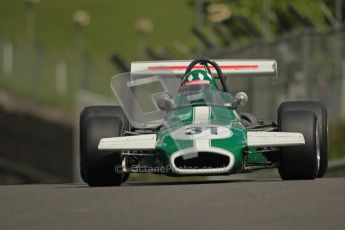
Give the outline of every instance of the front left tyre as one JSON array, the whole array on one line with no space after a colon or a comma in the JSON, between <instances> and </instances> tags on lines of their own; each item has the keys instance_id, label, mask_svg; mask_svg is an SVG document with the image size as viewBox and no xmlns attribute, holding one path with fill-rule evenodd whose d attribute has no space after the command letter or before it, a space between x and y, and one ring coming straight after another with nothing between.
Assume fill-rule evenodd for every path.
<instances>
[{"instance_id":1,"label":"front left tyre","mask_svg":"<svg viewBox=\"0 0 345 230\"><path fill-rule=\"evenodd\" d=\"M286 111L310 111L314 113L317 119L318 123L318 129L320 148L320 165L317 177L323 177L327 171L328 163L328 126L327 111L325 107L319 102L313 101L290 101L286 102L283 102L280 106L278 110L278 116Z\"/></svg>"},{"instance_id":2,"label":"front left tyre","mask_svg":"<svg viewBox=\"0 0 345 230\"><path fill-rule=\"evenodd\" d=\"M311 111L306 111L299 110L295 111L283 111L279 116L278 125L281 132L297 132L303 134L305 141L305 145L286 146L280 148L280 161L278 169L280 175L283 180L299 180L314 179L317 177L320 166L320 142L317 116Z\"/></svg>"}]
</instances>

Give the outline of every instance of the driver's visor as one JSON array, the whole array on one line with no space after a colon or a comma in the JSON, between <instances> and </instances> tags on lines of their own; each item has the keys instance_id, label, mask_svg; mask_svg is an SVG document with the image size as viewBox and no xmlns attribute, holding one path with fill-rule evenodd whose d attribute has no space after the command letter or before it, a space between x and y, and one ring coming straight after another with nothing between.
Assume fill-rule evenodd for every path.
<instances>
[{"instance_id":1,"label":"driver's visor","mask_svg":"<svg viewBox=\"0 0 345 230\"><path fill-rule=\"evenodd\" d=\"M187 81L182 84L182 86L196 85L199 84L208 84L209 86L210 82L211 81L203 80L193 80L191 81Z\"/></svg>"},{"instance_id":2,"label":"driver's visor","mask_svg":"<svg viewBox=\"0 0 345 230\"><path fill-rule=\"evenodd\" d=\"M181 94L190 94L197 93L209 90L211 85L209 81L201 80L196 80L194 81L190 81L183 84L182 85L179 91L180 91Z\"/></svg>"}]
</instances>

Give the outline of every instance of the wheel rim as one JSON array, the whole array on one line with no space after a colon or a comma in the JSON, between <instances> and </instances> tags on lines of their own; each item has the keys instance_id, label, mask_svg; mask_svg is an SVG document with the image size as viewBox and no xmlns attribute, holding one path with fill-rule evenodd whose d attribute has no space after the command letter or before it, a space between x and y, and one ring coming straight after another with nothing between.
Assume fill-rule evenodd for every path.
<instances>
[{"instance_id":1,"label":"wheel rim","mask_svg":"<svg viewBox=\"0 0 345 230\"><path fill-rule=\"evenodd\" d=\"M318 129L319 125L317 121L316 130L316 146L317 150L316 148L317 154L317 174L320 168L321 153L320 152L320 144L319 131L319 127Z\"/></svg>"}]
</instances>

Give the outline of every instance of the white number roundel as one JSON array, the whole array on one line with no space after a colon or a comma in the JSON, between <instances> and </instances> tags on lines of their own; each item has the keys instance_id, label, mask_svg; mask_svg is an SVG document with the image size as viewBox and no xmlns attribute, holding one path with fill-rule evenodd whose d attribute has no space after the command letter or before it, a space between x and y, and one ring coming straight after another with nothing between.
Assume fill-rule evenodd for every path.
<instances>
[{"instance_id":1,"label":"white number roundel","mask_svg":"<svg viewBox=\"0 0 345 230\"><path fill-rule=\"evenodd\" d=\"M230 129L222 126L213 125L209 124L200 124L196 125L191 125L182 127L175 130L171 133L172 138L178 140L194 140L213 139L222 139L231 137L233 133Z\"/></svg>"}]
</instances>

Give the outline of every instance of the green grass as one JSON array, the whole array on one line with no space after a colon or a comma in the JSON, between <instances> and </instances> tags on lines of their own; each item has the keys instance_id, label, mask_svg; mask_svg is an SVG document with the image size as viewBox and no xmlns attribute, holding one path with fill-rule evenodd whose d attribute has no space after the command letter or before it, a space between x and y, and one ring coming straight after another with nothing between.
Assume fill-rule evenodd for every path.
<instances>
[{"instance_id":1,"label":"green grass","mask_svg":"<svg viewBox=\"0 0 345 230\"><path fill-rule=\"evenodd\" d=\"M86 55L88 59L86 71L90 79L88 89L106 95L111 95L109 84L110 77L118 71L110 62L109 57L114 51L124 57L126 62L144 59L138 55L138 47L139 39L134 27L135 21L140 18L147 18L153 21L154 31L148 35L148 44L154 48L166 47L170 50L174 50L174 42L178 41L192 50L196 47L197 41L190 30L195 21L194 7L187 0L134 0L130 1L122 0L71 0L42 0L36 7L36 41L39 46L42 60L33 63L32 53L27 53L26 14L27 10L24 0L0 0L0 49L2 41L13 40L15 48L15 72L11 79L4 79L0 65L0 87L10 90L24 97L28 96L43 103L65 107L73 106L75 89L79 88L82 80L78 63L79 58L76 46L76 28L72 20L72 16L75 11L81 9L86 10L90 14L91 22L85 29L85 39ZM271 9L285 9L287 3L291 3L302 15L309 16L315 25L325 26L320 6L321 0L308 0L304 1L290 0L271 1ZM229 2L230 10L234 16L243 16L247 18L260 30L263 19L263 1L242 0ZM66 61L68 69L69 92L64 97L60 97L54 93L54 84L55 64L62 60ZM36 82L32 83L33 71L29 68L35 63L42 73ZM273 35L277 29L274 23L276 19L275 15L272 11L269 20ZM212 37L212 23L205 21L205 32ZM219 0L209 0L214 3L223 2Z\"/></svg>"},{"instance_id":2,"label":"green grass","mask_svg":"<svg viewBox=\"0 0 345 230\"><path fill-rule=\"evenodd\" d=\"M138 0L133 1L119 0L114 1L104 0L93 1L91 0L76 0L70 1L66 0L54 1L43 0L36 6L36 30L37 38L46 48L51 53L59 55L72 55L74 48L75 29L72 20L72 15L76 10L81 9L88 11L90 15L91 19L89 26L85 29L86 33L86 46L88 51L95 57L102 57L107 60L109 54L114 51L118 51L122 55L129 61L133 60L136 56L137 38L133 23L139 18L145 17L151 19L154 24L154 30L149 36L149 43L156 46L169 46L173 41L178 40L188 44L194 43L190 32L190 28L194 20L193 11L187 7L184 0L169 1L149 0L142 1ZM0 3L0 32L4 33L18 42L24 42L25 38L25 8L24 1L14 1L2 0Z\"/></svg>"},{"instance_id":3,"label":"green grass","mask_svg":"<svg viewBox=\"0 0 345 230\"><path fill-rule=\"evenodd\" d=\"M27 43L26 28L26 9L24 1L18 1L1 0L0 5L0 41L13 40L15 49L15 70L11 79L5 79L0 72L1 87L13 91L19 95L32 97L43 103L56 105L69 106L73 104L73 93L79 86L81 82L78 64L78 55L76 47L76 28L72 20L72 16L75 11L81 9L88 11L91 18L90 24L85 29L85 47L88 60L87 65L87 70L90 81L89 89L102 94L110 95L110 77L118 71L110 62L110 55L115 52L123 56L128 64L132 61L138 59L138 37L134 27L135 21L139 18L147 18L153 21L154 29L148 36L149 45L155 47L169 47L175 41L179 41L187 46L192 46L195 42L190 30L194 20L193 11L187 7L184 0L169 1L149 0L142 1L140 0L132 1L118 0L114 1L104 0L75 0L71 1L65 0L53 1L43 0L36 7L36 40L40 47L43 61L35 61L41 74L36 87L32 87L32 58L26 50ZM54 94L55 70L55 64L61 60L66 60L68 68L70 92L63 99Z\"/></svg>"},{"instance_id":4,"label":"green grass","mask_svg":"<svg viewBox=\"0 0 345 230\"><path fill-rule=\"evenodd\" d=\"M337 159L343 157L344 157L345 153L345 141L344 143L345 137L345 120L343 119L339 119L341 120L335 121L330 125L329 132L329 159Z\"/></svg>"}]
</instances>

